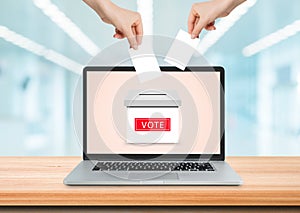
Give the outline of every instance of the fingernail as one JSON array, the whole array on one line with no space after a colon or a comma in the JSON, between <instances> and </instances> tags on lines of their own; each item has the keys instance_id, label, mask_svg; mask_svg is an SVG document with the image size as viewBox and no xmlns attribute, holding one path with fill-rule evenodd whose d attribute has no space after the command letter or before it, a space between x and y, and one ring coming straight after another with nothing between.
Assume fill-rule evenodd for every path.
<instances>
[{"instance_id":1,"label":"fingernail","mask_svg":"<svg viewBox=\"0 0 300 213\"><path fill-rule=\"evenodd\" d=\"M134 46L133 44L133 49L137 50L138 48L139 47L135 44Z\"/></svg>"},{"instance_id":2,"label":"fingernail","mask_svg":"<svg viewBox=\"0 0 300 213\"><path fill-rule=\"evenodd\" d=\"M193 39L197 38L196 37L196 35L192 34L191 37Z\"/></svg>"}]
</instances>

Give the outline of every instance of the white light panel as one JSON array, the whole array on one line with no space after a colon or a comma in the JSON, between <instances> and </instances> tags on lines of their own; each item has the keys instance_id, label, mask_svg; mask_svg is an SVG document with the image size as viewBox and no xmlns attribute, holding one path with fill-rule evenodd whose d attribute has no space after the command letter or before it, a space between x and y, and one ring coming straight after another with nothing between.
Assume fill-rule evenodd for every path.
<instances>
[{"instance_id":1,"label":"white light panel","mask_svg":"<svg viewBox=\"0 0 300 213\"><path fill-rule=\"evenodd\" d=\"M80 28L74 23L54 4L49 0L33 0L33 3L47 16L60 28L72 39L83 49L89 54L94 57L100 50L100 49L94 42L90 40L88 36L82 32Z\"/></svg>"},{"instance_id":2,"label":"white light panel","mask_svg":"<svg viewBox=\"0 0 300 213\"><path fill-rule=\"evenodd\" d=\"M153 0L137 0L137 10L141 15L143 23L143 30L145 35L153 35Z\"/></svg>"},{"instance_id":3,"label":"white light panel","mask_svg":"<svg viewBox=\"0 0 300 213\"><path fill-rule=\"evenodd\" d=\"M2 38L7 41L17 46L29 51L50 61L66 69L76 73L76 74L80 74L82 70L83 65L80 64L57 52L53 50L47 48L13 31L4 26L0 26L0 38Z\"/></svg>"},{"instance_id":4,"label":"white light panel","mask_svg":"<svg viewBox=\"0 0 300 213\"><path fill-rule=\"evenodd\" d=\"M300 20L297 20L292 23L268 35L245 47L242 52L244 56L248 57L258 53L265 49L270 47L294 35L299 32L300 32Z\"/></svg>"}]
</instances>

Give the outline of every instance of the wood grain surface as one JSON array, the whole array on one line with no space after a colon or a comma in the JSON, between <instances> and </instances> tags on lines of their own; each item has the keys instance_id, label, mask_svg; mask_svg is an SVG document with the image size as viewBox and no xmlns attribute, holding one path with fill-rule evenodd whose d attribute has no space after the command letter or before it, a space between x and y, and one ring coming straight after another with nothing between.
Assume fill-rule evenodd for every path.
<instances>
[{"instance_id":1,"label":"wood grain surface","mask_svg":"<svg viewBox=\"0 0 300 213\"><path fill-rule=\"evenodd\" d=\"M64 206L103 206L120 205L141 206L150 205L169 206L167 205L190 206L259 206L278 205L283 206L296 205L300 206L300 157L228 157L227 162L237 171L244 181L244 185L240 186L66 186L62 183L64 178L80 161L81 157L0 157L0 206L41 206L45 205Z\"/></svg>"}]
</instances>

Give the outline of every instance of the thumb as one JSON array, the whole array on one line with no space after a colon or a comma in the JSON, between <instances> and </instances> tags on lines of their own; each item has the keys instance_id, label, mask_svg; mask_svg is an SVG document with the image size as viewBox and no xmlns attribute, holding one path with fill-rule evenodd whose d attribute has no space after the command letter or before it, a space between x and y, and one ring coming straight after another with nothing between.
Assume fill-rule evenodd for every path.
<instances>
[{"instance_id":1,"label":"thumb","mask_svg":"<svg viewBox=\"0 0 300 213\"><path fill-rule=\"evenodd\" d=\"M205 22L208 22L204 20L206 19L200 18L198 22L194 28L191 35L192 39L199 37L199 35L204 27L208 24Z\"/></svg>"}]
</instances>

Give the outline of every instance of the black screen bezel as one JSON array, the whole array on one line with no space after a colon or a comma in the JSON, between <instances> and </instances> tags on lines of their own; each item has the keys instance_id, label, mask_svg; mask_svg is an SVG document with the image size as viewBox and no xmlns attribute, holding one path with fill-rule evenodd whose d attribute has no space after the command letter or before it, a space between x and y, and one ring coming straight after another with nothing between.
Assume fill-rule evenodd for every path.
<instances>
[{"instance_id":1,"label":"black screen bezel","mask_svg":"<svg viewBox=\"0 0 300 213\"><path fill-rule=\"evenodd\" d=\"M224 101L225 91L225 79L224 68L220 66L192 66L186 67L184 71L189 72L211 72L213 71L220 72L220 81L221 85L220 90L221 90L220 95L220 117L220 129L223 133L220 142L220 153L218 154L159 154L88 154L87 151L87 72L92 71L106 71L135 72L135 68L132 66L120 66L116 67L102 66L88 66L83 69L83 160L120 160L125 158L129 160L145 160L154 159L159 157L159 160L171 160L182 159L183 155L186 160L201 159L205 159L217 161L225 161L225 133L224 129L225 117L225 105ZM160 68L162 72L184 72L176 67L169 66L161 66Z\"/></svg>"}]
</instances>

